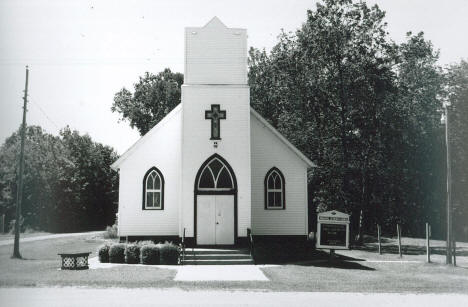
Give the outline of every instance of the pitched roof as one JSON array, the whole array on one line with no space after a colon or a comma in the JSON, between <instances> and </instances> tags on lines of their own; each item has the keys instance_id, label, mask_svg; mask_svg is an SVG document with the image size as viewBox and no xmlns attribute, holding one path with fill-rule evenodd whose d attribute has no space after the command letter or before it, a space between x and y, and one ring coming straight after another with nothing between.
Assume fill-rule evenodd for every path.
<instances>
[{"instance_id":1,"label":"pitched roof","mask_svg":"<svg viewBox=\"0 0 468 307\"><path fill-rule=\"evenodd\" d=\"M136 142L110 166L112 169L117 171L122 163L142 144L168 122L178 113L182 110L182 103L177 106L169 113L156 125ZM301 159L310 167L318 167L301 152L273 127L271 124L252 108L250 108L251 114L276 136L287 146Z\"/></svg>"},{"instance_id":2,"label":"pitched roof","mask_svg":"<svg viewBox=\"0 0 468 307\"><path fill-rule=\"evenodd\" d=\"M116 171L118 170L123 161L124 161L142 144L152 135L157 131L169 121L178 113L182 110L182 103L180 103L170 112L157 124L149 131L137 141L123 154L111 165L111 168Z\"/></svg>"},{"instance_id":3,"label":"pitched roof","mask_svg":"<svg viewBox=\"0 0 468 307\"><path fill-rule=\"evenodd\" d=\"M251 110L251 114L254 115L256 119L257 119L276 136L287 146L300 158L308 165L311 167L317 167L317 165L315 164L309 159L299 150L292 144L279 132L265 119L257 112L251 107L250 110Z\"/></svg>"}]
</instances>

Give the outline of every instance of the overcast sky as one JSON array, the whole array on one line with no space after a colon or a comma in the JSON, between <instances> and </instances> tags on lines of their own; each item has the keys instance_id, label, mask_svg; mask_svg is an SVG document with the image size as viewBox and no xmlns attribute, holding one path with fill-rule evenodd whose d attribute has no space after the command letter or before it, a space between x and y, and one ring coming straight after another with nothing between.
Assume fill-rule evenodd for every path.
<instances>
[{"instance_id":1,"label":"overcast sky","mask_svg":"<svg viewBox=\"0 0 468 307\"><path fill-rule=\"evenodd\" d=\"M156 73L169 66L173 71L183 72L183 40L184 26L202 26L214 16L218 16L228 27L247 28L249 46L270 49L275 43L281 27L288 31L297 29L306 19L306 10L315 7L316 1L290 0L286 1L272 0L222 1L218 0L196 1L155 1L108 1L0 0L0 144L18 127L21 121L22 101L26 64L30 67L28 124L40 125L47 131L55 134L66 125L83 133L89 133L94 140L113 146L121 154L140 137L137 131L131 129L126 122L118 123L118 115L110 111L114 94L124 86L130 89L145 71ZM392 38L399 43L403 40L407 31L424 31L426 35L441 52L440 63L444 65L468 58L468 0L371 0L367 3L376 3L387 12L388 29Z\"/></svg>"}]
</instances>

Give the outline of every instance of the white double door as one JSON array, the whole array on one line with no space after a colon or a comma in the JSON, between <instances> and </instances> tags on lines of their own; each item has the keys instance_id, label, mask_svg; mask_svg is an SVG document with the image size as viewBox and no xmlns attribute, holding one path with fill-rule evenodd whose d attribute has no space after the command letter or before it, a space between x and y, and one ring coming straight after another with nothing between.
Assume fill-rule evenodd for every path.
<instances>
[{"instance_id":1,"label":"white double door","mask_svg":"<svg viewBox=\"0 0 468 307\"><path fill-rule=\"evenodd\" d=\"M197 244L202 245L234 245L234 195L197 195Z\"/></svg>"}]
</instances>

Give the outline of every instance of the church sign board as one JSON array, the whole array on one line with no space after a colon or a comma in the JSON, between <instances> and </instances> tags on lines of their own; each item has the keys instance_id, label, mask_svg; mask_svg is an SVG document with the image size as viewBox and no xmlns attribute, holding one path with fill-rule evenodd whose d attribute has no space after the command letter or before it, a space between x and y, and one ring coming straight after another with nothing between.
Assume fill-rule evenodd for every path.
<instances>
[{"instance_id":1,"label":"church sign board","mask_svg":"<svg viewBox=\"0 0 468 307\"><path fill-rule=\"evenodd\" d=\"M316 248L329 249L349 249L349 226L350 220L349 215L335 210L331 211L323 212L318 214L317 225L317 241Z\"/></svg>"}]
</instances>

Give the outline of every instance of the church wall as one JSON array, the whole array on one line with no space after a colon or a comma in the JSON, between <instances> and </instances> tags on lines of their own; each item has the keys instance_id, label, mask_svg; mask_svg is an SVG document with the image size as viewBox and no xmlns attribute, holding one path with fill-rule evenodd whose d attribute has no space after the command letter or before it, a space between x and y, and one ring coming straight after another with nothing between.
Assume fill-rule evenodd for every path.
<instances>
[{"instance_id":1,"label":"church wall","mask_svg":"<svg viewBox=\"0 0 468 307\"><path fill-rule=\"evenodd\" d=\"M120 166L119 199L119 236L179 236L179 207L181 190L180 183L181 140L182 120L181 108L175 113L170 113L161 126L156 126L155 131L151 130L144 141ZM164 178L164 210L142 210L143 194L143 178L146 172L153 166L157 167L161 172Z\"/></svg>"},{"instance_id":2,"label":"church wall","mask_svg":"<svg viewBox=\"0 0 468 307\"><path fill-rule=\"evenodd\" d=\"M253 235L306 235L308 231L307 216L307 164L302 160L287 146L255 117L251 115L251 125L252 181L252 231ZM266 174L272 167L276 167L281 171L285 178L285 210L266 210L264 199L264 182Z\"/></svg>"},{"instance_id":3,"label":"church wall","mask_svg":"<svg viewBox=\"0 0 468 307\"><path fill-rule=\"evenodd\" d=\"M185 226L187 236L191 238L194 234L194 184L196 175L202 163L212 155L216 153L220 155L231 165L237 179L238 189L238 224L237 231L239 237L246 237L246 228L250 227L250 200L251 196L250 183L250 122L249 89L247 85L184 85L182 89L183 113L183 152L182 165L183 205L181 234ZM221 140L217 141L218 147L214 148L214 141L210 140L211 132L211 121L205 118L205 110L210 110L211 104L220 104L221 110L226 110L226 119L220 122Z\"/></svg>"}]
</instances>

